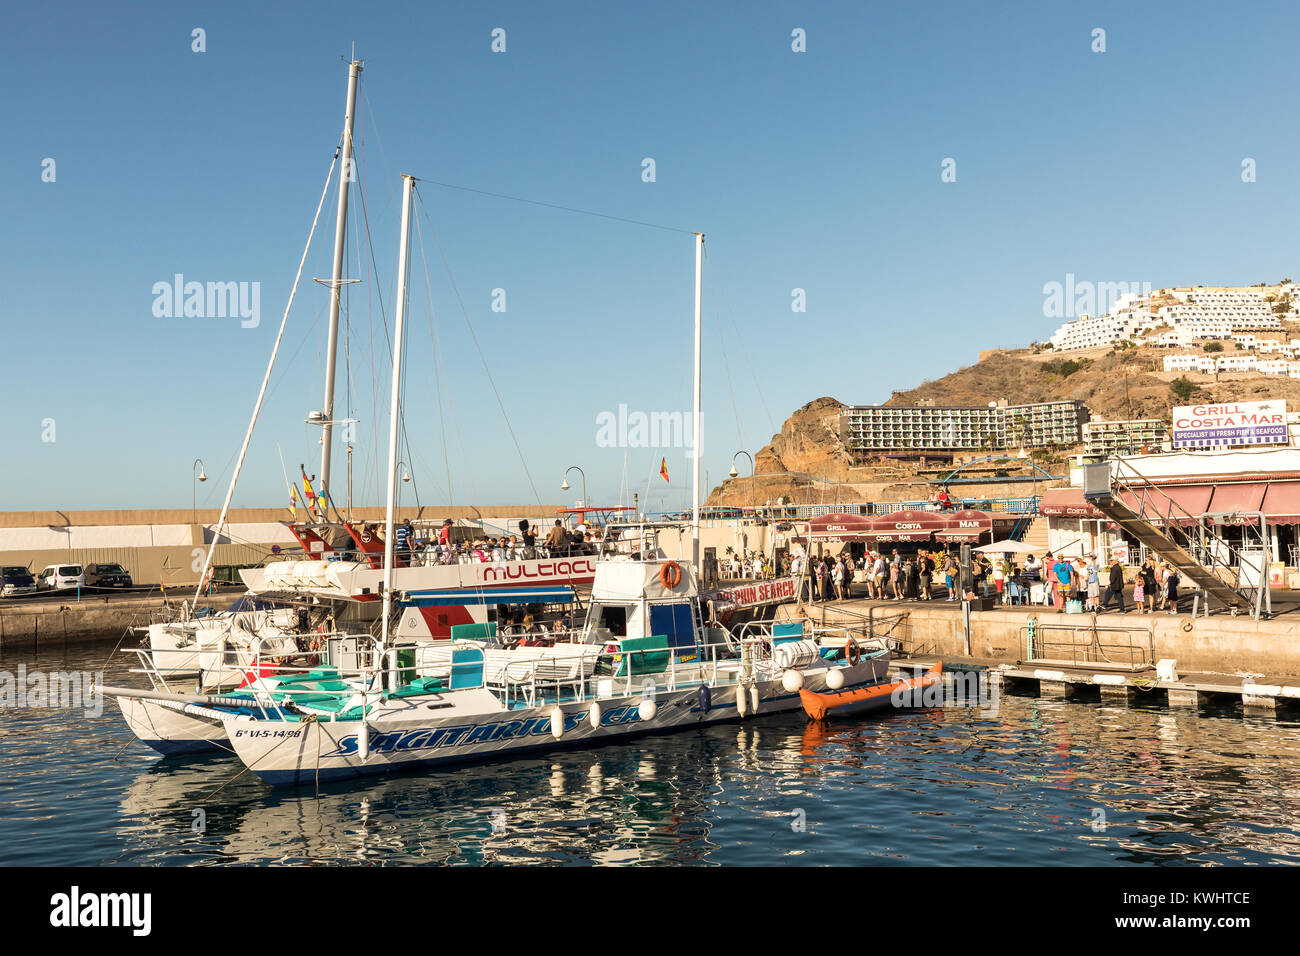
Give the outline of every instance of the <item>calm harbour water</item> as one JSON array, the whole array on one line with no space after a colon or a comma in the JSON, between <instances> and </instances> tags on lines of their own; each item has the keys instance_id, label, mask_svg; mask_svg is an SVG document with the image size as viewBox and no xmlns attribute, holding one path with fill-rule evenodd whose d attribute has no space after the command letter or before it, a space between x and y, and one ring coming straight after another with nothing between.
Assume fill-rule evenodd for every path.
<instances>
[{"instance_id":1,"label":"calm harbour water","mask_svg":"<svg viewBox=\"0 0 1300 956\"><path fill-rule=\"evenodd\" d=\"M893 713L816 727L798 713L642 740L633 743L433 773L294 790L267 788L231 756L162 758L133 740L113 703L100 716L46 709L0 709L0 863L33 865L386 864L449 863L1071 865L1300 864L1300 722L1233 715L1197 717L1157 706L1126 708L1004 694L994 714L963 708ZM101 670L109 684L140 684L123 658L103 668L107 647L52 647L33 659L14 650L0 658L0 670Z\"/></svg>"}]
</instances>

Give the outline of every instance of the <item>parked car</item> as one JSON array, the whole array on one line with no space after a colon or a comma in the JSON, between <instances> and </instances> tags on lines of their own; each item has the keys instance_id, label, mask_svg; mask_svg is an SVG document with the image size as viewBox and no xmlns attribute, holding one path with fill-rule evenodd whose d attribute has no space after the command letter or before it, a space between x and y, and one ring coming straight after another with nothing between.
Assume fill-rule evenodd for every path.
<instances>
[{"instance_id":1,"label":"parked car","mask_svg":"<svg viewBox=\"0 0 1300 956\"><path fill-rule=\"evenodd\" d=\"M31 593L37 590L36 582L30 571L25 567L11 566L13 567L0 567L0 597L7 597Z\"/></svg>"},{"instance_id":2,"label":"parked car","mask_svg":"<svg viewBox=\"0 0 1300 956\"><path fill-rule=\"evenodd\" d=\"M38 587L42 589L72 589L84 587L84 569L82 565L76 564L48 565L37 577Z\"/></svg>"},{"instance_id":3,"label":"parked car","mask_svg":"<svg viewBox=\"0 0 1300 956\"><path fill-rule=\"evenodd\" d=\"M89 588L93 587L106 588L128 588L132 586L132 580L129 573L119 564L92 564L85 567L85 586Z\"/></svg>"}]
</instances>

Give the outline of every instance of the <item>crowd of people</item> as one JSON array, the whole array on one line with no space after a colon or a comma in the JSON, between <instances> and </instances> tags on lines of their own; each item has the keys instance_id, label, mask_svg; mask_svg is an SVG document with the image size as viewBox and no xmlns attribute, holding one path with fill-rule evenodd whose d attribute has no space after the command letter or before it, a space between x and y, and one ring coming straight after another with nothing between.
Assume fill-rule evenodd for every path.
<instances>
[{"instance_id":1,"label":"crowd of people","mask_svg":"<svg viewBox=\"0 0 1300 956\"><path fill-rule=\"evenodd\" d=\"M785 569L785 563L782 558L769 556L751 551L741 553L732 551L722 562L721 573L733 580L771 580L782 575Z\"/></svg>"},{"instance_id":2,"label":"crowd of people","mask_svg":"<svg viewBox=\"0 0 1300 956\"><path fill-rule=\"evenodd\" d=\"M421 531L407 518L394 528L394 545L397 556L408 565L431 565L484 562L502 562L566 556L593 555L600 552L606 539L598 532L594 532L581 522L572 529L557 519L545 536L540 536L537 528L524 519L519 522L519 533L468 539L457 537L453 520L445 519L435 535L432 529ZM377 524L367 522L360 530L362 542L383 541L383 532Z\"/></svg>"},{"instance_id":3,"label":"crowd of people","mask_svg":"<svg viewBox=\"0 0 1300 956\"><path fill-rule=\"evenodd\" d=\"M1117 559L1107 568L1095 556L1056 559L1050 551L1040 560L1031 553L1021 562L1009 556L995 560L981 553L972 553L970 569L964 572L955 553L921 549L914 555L901 555L895 547L889 555L871 550L858 559L847 553L812 558L805 576L804 557L796 554L791 563L791 574L805 579L801 599L812 601L843 600L854 596L854 582L863 586L857 596L878 600L934 600L941 579L946 601L987 597L1005 605L1039 604L1065 612L1077 601L1077 610L1100 613L1113 607L1127 614L1126 594L1138 613L1177 612L1181 576L1171 564L1148 557L1129 581L1124 565Z\"/></svg>"}]
</instances>

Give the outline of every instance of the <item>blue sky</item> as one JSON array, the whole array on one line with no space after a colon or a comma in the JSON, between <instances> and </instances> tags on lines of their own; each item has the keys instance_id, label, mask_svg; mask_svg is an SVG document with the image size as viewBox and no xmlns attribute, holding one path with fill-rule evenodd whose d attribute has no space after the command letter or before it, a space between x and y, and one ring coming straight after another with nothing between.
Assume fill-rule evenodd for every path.
<instances>
[{"instance_id":1,"label":"blue sky","mask_svg":"<svg viewBox=\"0 0 1300 956\"><path fill-rule=\"evenodd\" d=\"M195 457L207 465L199 506L219 507L341 127L350 45L365 62L358 133L365 216L353 191L347 345L337 402L356 418L355 500L373 503L386 450L389 352L383 322L392 320L401 172L424 178L412 276L404 451L424 504L572 502L579 494L558 489L566 466L583 467L593 502L615 502L625 481L654 507L683 508L690 497L690 464L684 449L598 447L596 421L601 412L690 409L693 251L691 236L442 188L434 180L706 233L704 467L716 485L738 449L757 452L793 409L820 395L866 404L973 362L979 349L1047 338L1059 321L1043 317L1043 284L1055 281L1246 284L1294 275L1297 149L1293 6L1255 4L1250 18L1213 4L882 4L876 3L110 4L7 4L7 148L0 153L4 402L0 510L188 507ZM235 505L278 506L287 498L279 459L319 471L318 433L302 421L322 400L326 292L310 278L329 275L335 196L330 192ZM260 282L260 325L242 329L239 319L154 316L152 286L179 273L189 281ZM454 279L523 453L526 474L453 292ZM336 455L335 498L346 488L346 457ZM506 30L506 53L491 52L492 29ZM1241 162L1255 159L1258 181L1242 183ZM806 30L807 52L791 51L793 29ZM191 51L193 28L206 30L206 52ZM807 312L791 311L793 289L805 289ZM956 182L940 181L945 158L956 160ZM506 312L491 311L495 288L506 290ZM1105 29L1105 53L1092 52L1094 28ZM656 182L642 181L644 158L655 160ZM41 181L44 159L55 160L55 182ZM654 475L666 455L672 482Z\"/></svg>"}]
</instances>

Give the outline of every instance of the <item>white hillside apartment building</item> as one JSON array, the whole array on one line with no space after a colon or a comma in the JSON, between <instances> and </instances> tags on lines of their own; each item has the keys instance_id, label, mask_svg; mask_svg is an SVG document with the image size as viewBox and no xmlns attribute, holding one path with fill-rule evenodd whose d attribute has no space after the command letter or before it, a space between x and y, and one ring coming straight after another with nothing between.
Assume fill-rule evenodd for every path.
<instances>
[{"instance_id":1,"label":"white hillside apartment building","mask_svg":"<svg viewBox=\"0 0 1300 956\"><path fill-rule=\"evenodd\" d=\"M1163 348L1193 348L1210 341L1218 341L1234 350L1227 354L1176 354L1163 357L1165 372L1244 372L1300 378L1300 338L1291 335L1300 332L1300 314L1292 303L1300 301L1300 286L1290 282L1275 286L1162 289L1152 293L1130 293L1119 297L1109 313L1099 316L1083 315L1062 325L1049 341L1057 352L1106 346L1125 341ZM1274 312L1279 303L1291 306L1289 311Z\"/></svg>"},{"instance_id":2,"label":"white hillside apartment building","mask_svg":"<svg viewBox=\"0 0 1300 956\"><path fill-rule=\"evenodd\" d=\"M1292 282L1278 286L1164 289L1149 293L1128 293L1120 296L1108 314L1096 316L1085 314L1063 324L1049 340L1056 351L1065 351L1105 346L1128 340L1136 343L1168 347L1186 347L1197 341L1214 339L1243 341L1243 347L1253 347L1252 332L1279 332L1300 320L1300 313L1293 311L1280 315L1273 311L1275 304L1300 299L1300 288Z\"/></svg>"}]
</instances>

